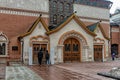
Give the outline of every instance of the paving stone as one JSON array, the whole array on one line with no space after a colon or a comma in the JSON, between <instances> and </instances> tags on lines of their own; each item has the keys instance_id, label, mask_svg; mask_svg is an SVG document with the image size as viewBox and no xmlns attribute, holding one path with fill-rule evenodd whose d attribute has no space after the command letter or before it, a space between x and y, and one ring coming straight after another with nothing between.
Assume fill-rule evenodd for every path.
<instances>
[{"instance_id":1,"label":"paving stone","mask_svg":"<svg viewBox=\"0 0 120 80\"><path fill-rule=\"evenodd\" d=\"M13 66L7 66L6 69L6 74L5 79L8 80L44 80L42 78L28 68L24 66L18 66L20 67L16 66L17 67Z\"/></svg>"},{"instance_id":2,"label":"paving stone","mask_svg":"<svg viewBox=\"0 0 120 80\"><path fill-rule=\"evenodd\" d=\"M39 65L28 66L28 67L39 75L45 80L116 80L114 79L102 76L97 75L98 72L109 71L114 67L118 67L120 66L119 61L120 63L120 60L117 61L101 62L91 62L75 63L65 63L54 65L47 67L49 66L37 66Z\"/></svg>"}]
</instances>

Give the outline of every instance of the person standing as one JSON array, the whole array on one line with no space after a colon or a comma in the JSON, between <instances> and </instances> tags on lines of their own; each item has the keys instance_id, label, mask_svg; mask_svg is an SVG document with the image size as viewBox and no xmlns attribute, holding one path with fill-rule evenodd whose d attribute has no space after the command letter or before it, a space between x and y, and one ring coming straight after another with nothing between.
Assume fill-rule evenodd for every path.
<instances>
[{"instance_id":1,"label":"person standing","mask_svg":"<svg viewBox=\"0 0 120 80\"><path fill-rule=\"evenodd\" d=\"M43 54L42 49L40 49L40 51L38 53L38 60L40 66L42 62Z\"/></svg>"},{"instance_id":2,"label":"person standing","mask_svg":"<svg viewBox=\"0 0 120 80\"><path fill-rule=\"evenodd\" d=\"M112 51L112 59L114 62L115 58L115 53L116 52Z\"/></svg>"},{"instance_id":3,"label":"person standing","mask_svg":"<svg viewBox=\"0 0 120 80\"><path fill-rule=\"evenodd\" d=\"M45 56L46 60L46 64L49 64L49 57L50 57L47 49L46 52Z\"/></svg>"}]
</instances>

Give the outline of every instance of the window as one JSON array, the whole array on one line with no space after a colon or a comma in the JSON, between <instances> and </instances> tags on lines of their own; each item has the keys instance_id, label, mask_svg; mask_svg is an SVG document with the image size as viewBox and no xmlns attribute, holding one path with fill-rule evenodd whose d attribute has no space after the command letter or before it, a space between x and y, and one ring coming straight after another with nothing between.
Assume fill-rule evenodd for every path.
<instances>
[{"instance_id":1,"label":"window","mask_svg":"<svg viewBox=\"0 0 120 80\"><path fill-rule=\"evenodd\" d=\"M67 12L70 12L70 4L68 3L67 2L66 7Z\"/></svg>"},{"instance_id":2,"label":"window","mask_svg":"<svg viewBox=\"0 0 120 80\"><path fill-rule=\"evenodd\" d=\"M53 3L53 10L56 11L57 11L57 2L55 0Z\"/></svg>"},{"instance_id":3,"label":"window","mask_svg":"<svg viewBox=\"0 0 120 80\"><path fill-rule=\"evenodd\" d=\"M60 21L63 21L64 17L62 14L60 17Z\"/></svg>"},{"instance_id":4,"label":"window","mask_svg":"<svg viewBox=\"0 0 120 80\"><path fill-rule=\"evenodd\" d=\"M0 55L5 55L5 50L6 44L4 43L2 44L0 44Z\"/></svg>"},{"instance_id":5,"label":"window","mask_svg":"<svg viewBox=\"0 0 120 80\"><path fill-rule=\"evenodd\" d=\"M61 1L59 8L60 8L60 12L63 12L64 8L64 6L62 2Z\"/></svg>"},{"instance_id":6,"label":"window","mask_svg":"<svg viewBox=\"0 0 120 80\"><path fill-rule=\"evenodd\" d=\"M56 24L57 24L57 17L56 13L53 17L53 23Z\"/></svg>"},{"instance_id":7,"label":"window","mask_svg":"<svg viewBox=\"0 0 120 80\"><path fill-rule=\"evenodd\" d=\"M70 51L70 44L65 44L65 51Z\"/></svg>"},{"instance_id":8,"label":"window","mask_svg":"<svg viewBox=\"0 0 120 80\"><path fill-rule=\"evenodd\" d=\"M2 32L0 32L0 55L6 55L7 54L7 50L8 46L7 47L8 41L8 39L6 35Z\"/></svg>"},{"instance_id":9,"label":"window","mask_svg":"<svg viewBox=\"0 0 120 80\"><path fill-rule=\"evenodd\" d=\"M78 51L78 44L73 44L73 51Z\"/></svg>"}]
</instances>

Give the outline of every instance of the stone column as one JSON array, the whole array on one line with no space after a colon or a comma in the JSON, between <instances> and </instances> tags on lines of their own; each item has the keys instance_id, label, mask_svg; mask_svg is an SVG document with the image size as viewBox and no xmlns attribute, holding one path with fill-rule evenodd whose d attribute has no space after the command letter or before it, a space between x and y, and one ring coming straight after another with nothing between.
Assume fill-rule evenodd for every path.
<instances>
[{"instance_id":1,"label":"stone column","mask_svg":"<svg viewBox=\"0 0 120 80\"><path fill-rule=\"evenodd\" d=\"M57 48L58 61L58 63L62 63L63 61L63 46L65 45L58 45Z\"/></svg>"},{"instance_id":2,"label":"stone column","mask_svg":"<svg viewBox=\"0 0 120 80\"><path fill-rule=\"evenodd\" d=\"M6 56L8 56L8 43L6 43L5 49L6 47L5 53L6 51Z\"/></svg>"},{"instance_id":3,"label":"stone column","mask_svg":"<svg viewBox=\"0 0 120 80\"><path fill-rule=\"evenodd\" d=\"M103 62L106 61L105 58L105 51L106 51L104 47L104 46L103 44L102 55L102 60Z\"/></svg>"},{"instance_id":4,"label":"stone column","mask_svg":"<svg viewBox=\"0 0 120 80\"><path fill-rule=\"evenodd\" d=\"M29 56L28 54L29 58L29 65L32 65L33 62L32 59L33 61L32 56L32 47L29 47Z\"/></svg>"},{"instance_id":5,"label":"stone column","mask_svg":"<svg viewBox=\"0 0 120 80\"><path fill-rule=\"evenodd\" d=\"M54 60L55 56L55 54L54 56L55 52L54 48L51 48L50 53L50 60L51 64L54 64Z\"/></svg>"},{"instance_id":6,"label":"stone column","mask_svg":"<svg viewBox=\"0 0 120 80\"><path fill-rule=\"evenodd\" d=\"M83 46L83 50L82 53L83 51L83 55L82 58L83 56L83 61L89 61L88 58L88 51L89 47L90 46L87 45Z\"/></svg>"}]
</instances>

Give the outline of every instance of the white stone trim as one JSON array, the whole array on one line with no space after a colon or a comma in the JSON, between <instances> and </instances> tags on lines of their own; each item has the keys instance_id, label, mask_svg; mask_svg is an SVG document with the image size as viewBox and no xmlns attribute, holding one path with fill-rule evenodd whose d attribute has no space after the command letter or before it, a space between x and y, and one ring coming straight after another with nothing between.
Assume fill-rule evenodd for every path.
<instances>
[{"instance_id":1,"label":"white stone trim","mask_svg":"<svg viewBox=\"0 0 120 80\"><path fill-rule=\"evenodd\" d=\"M112 32L120 32L119 28L112 28Z\"/></svg>"},{"instance_id":2,"label":"white stone trim","mask_svg":"<svg viewBox=\"0 0 120 80\"><path fill-rule=\"evenodd\" d=\"M43 17L49 17L49 15L43 13L48 13L46 12L38 12L40 13L36 12L31 12L23 11L19 11L7 10L0 9L0 13L9 14L19 15L30 16L34 16L38 17L41 13Z\"/></svg>"},{"instance_id":3,"label":"white stone trim","mask_svg":"<svg viewBox=\"0 0 120 80\"><path fill-rule=\"evenodd\" d=\"M80 51L81 49L80 53L81 57L79 58L81 58L81 62L86 61L88 61L88 53L89 47L87 43L83 37L84 36L82 36L79 34L75 32L70 32L72 33L66 34L62 37L62 39L60 43L57 47L57 52L58 54L56 55L61 57L57 58L58 60L57 59L58 63L64 62L63 61L63 56L64 52L63 51L63 47L64 45L63 44L65 40L72 37L73 38L77 39L79 41L80 45ZM60 61L60 59L61 59L61 60Z\"/></svg>"},{"instance_id":4,"label":"white stone trim","mask_svg":"<svg viewBox=\"0 0 120 80\"><path fill-rule=\"evenodd\" d=\"M5 55L0 55L0 57L7 57L8 53L8 43L9 41L7 36L2 32L0 32L0 36L4 37L4 40L0 40L0 44L6 43L5 44Z\"/></svg>"},{"instance_id":5,"label":"white stone trim","mask_svg":"<svg viewBox=\"0 0 120 80\"><path fill-rule=\"evenodd\" d=\"M67 38L72 37L77 38L79 42L80 42L84 45L86 45L87 44L83 38L78 34L73 32L73 33L68 34L63 37L62 40L62 45L63 43Z\"/></svg>"},{"instance_id":6,"label":"white stone trim","mask_svg":"<svg viewBox=\"0 0 120 80\"><path fill-rule=\"evenodd\" d=\"M85 21L90 22L94 22L95 23L100 21L102 19L99 20L95 19L97 20L91 19L80 18L80 20L84 21L87 22ZM103 23L109 24L111 22L102 20L102 24Z\"/></svg>"}]
</instances>

